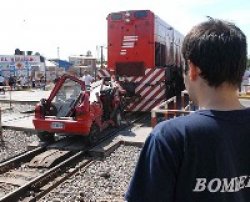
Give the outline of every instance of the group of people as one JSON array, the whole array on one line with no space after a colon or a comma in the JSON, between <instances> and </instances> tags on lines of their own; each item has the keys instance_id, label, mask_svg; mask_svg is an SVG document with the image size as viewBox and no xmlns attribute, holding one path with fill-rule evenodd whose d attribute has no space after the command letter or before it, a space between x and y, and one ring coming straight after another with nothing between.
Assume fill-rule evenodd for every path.
<instances>
[{"instance_id":1,"label":"group of people","mask_svg":"<svg viewBox=\"0 0 250 202\"><path fill-rule=\"evenodd\" d=\"M83 76L82 75L81 80L85 82L85 86L87 90L90 90L91 84L95 79L94 77L89 74L87 70L85 70Z\"/></svg>"},{"instance_id":2,"label":"group of people","mask_svg":"<svg viewBox=\"0 0 250 202\"><path fill-rule=\"evenodd\" d=\"M114 76L111 76L111 78L107 77L101 78L100 92L101 91L105 91L111 88L111 87L115 87L118 88L119 91L124 91L124 90L118 83ZM82 82L83 80L85 84L87 90L90 91L92 82L95 81L95 78L88 73L88 71L84 71L84 75L81 78Z\"/></svg>"},{"instance_id":3,"label":"group of people","mask_svg":"<svg viewBox=\"0 0 250 202\"><path fill-rule=\"evenodd\" d=\"M40 87L44 86L45 84L44 76L41 77L39 81L36 81L35 78L31 79L31 77L28 78L24 76L18 76L20 77L14 76L12 76L12 75L7 78L0 74L0 86L10 86L12 90L14 90L18 88L21 88L30 87L34 88L39 86Z\"/></svg>"},{"instance_id":4,"label":"group of people","mask_svg":"<svg viewBox=\"0 0 250 202\"><path fill-rule=\"evenodd\" d=\"M15 86L16 80L14 76L10 76L7 80L3 75L0 74L0 90L1 92L5 92L4 86L10 86L11 88L11 89Z\"/></svg>"},{"instance_id":5,"label":"group of people","mask_svg":"<svg viewBox=\"0 0 250 202\"><path fill-rule=\"evenodd\" d=\"M128 202L244 202L250 201L250 114L250 109L243 106L239 100L238 93L246 67L247 59L247 46L246 37L239 27L229 21L210 18L208 20L193 27L185 37L182 46L182 52L186 64L183 70L184 83L191 99L200 109L194 113L161 122L155 127L147 139L142 150L125 197Z\"/></svg>"},{"instance_id":6,"label":"group of people","mask_svg":"<svg viewBox=\"0 0 250 202\"><path fill-rule=\"evenodd\" d=\"M111 78L107 77L102 78L99 85L98 85L93 89L91 89L91 85L92 82L95 81L94 77L93 77L86 71L84 71L84 75L81 78L81 80L85 82L85 86L87 91L89 91L91 90L90 95L90 102L98 102L103 110L103 119L106 120L110 119L111 111L112 111L111 106L112 101L113 97L115 94L113 93L118 93L123 91L122 87L117 83L113 76ZM113 89L116 88L116 89L114 92Z\"/></svg>"}]
</instances>

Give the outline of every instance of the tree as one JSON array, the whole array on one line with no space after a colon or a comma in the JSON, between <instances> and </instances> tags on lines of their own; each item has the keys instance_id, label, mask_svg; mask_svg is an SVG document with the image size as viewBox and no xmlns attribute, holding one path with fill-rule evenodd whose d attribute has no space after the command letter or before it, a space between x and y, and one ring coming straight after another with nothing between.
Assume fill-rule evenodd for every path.
<instances>
[{"instance_id":1,"label":"tree","mask_svg":"<svg viewBox=\"0 0 250 202\"><path fill-rule=\"evenodd\" d=\"M91 57L92 55L92 53L89 49L86 54L87 57Z\"/></svg>"},{"instance_id":2,"label":"tree","mask_svg":"<svg viewBox=\"0 0 250 202\"><path fill-rule=\"evenodd\" d=\"M247 61L247 69L250 69L250 58L248 58Z\"/></svg>"},{"instance_id":3,"label":"tree","mask_svg":"<svg viewBox=\"0 0 250 202\"><path fill-rule=\"evenodd\" d=\"M15 55L22 55L20 54L21 52L19 48L18 48L16 49L15 50Z\"/></svg>"}]
</instances>

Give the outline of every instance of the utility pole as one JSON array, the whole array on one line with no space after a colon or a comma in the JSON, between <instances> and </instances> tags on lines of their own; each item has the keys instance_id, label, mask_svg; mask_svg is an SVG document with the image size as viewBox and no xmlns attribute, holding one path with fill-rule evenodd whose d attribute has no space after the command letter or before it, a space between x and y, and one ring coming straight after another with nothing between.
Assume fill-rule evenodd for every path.
<instances>
[{"instance_id":1,"label":"utility pole","mask_svg":"<svg viewBox=\"0 0 250 202\"><path fill-rule=\"evenodd\" d=\"M57 47L57 51L58 63L58 71L60 68L60 47ZM56 68L56 72L55 70L56 77L56 79L58 75L57 74L57 66Z\"/></svg>"},{"instance_id":2,"label":"utility pole","mask_svg":"<svg viewBox=\"0 0 250 202\"><path fill-rule=\"evenodd\" d=\"M103 67L103 61L104 63L103 58L103 46L100 46L101 50L101 62L100 60L101 64L100 63L101 67L102 69Z\"/></svg>"}]
</instances>

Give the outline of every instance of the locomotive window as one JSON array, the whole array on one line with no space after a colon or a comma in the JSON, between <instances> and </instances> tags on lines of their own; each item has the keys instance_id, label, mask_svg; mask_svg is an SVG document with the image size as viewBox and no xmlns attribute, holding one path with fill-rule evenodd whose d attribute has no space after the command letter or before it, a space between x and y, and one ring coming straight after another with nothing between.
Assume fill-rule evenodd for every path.
<instances>
[{"instance_id":1,"label":"locomotive window","mask_svg":"<svg viewBox=\"0 0 250 202\"><path fill-rule=\"evenodd\" d=\"M120 13L113 13L115 14L111 14L111 20L121 20L122 18L122 14Z\"/></svg>"},{"instance_id":2,"label":"locomotive window","mask_svg":"<svg viewBox=\"0 0 250 202\"><path fill-rule=\"evenodd\" d=\"M134 13L134 17L139 19L147 17L147 11L137 11Z\"/></svg>"}]
</instances>

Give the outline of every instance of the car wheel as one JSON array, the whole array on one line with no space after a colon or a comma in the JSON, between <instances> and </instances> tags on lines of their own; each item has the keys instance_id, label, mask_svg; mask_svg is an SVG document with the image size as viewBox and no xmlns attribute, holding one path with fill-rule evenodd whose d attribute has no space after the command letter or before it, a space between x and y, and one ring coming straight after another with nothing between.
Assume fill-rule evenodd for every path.
<instances>
[{"instance_id":1,"label":"car wheel","mask_svg":"<svg viewBox=\"0 0 250 202\"><path fill-rule=\"evenodd\" d=\"M90 129L90 132L88 136L87 137L87 143L88 145L92 145L96 143L97 143L98 139L99 139L98 136L100 133L100 127L95 123L93 123Z\"/></svg>"},{"instance_id":2,"label":"car wheel","mask_svg":"<svg viewBox=\"0 0 250 202\"><path fill-rule=\"evenodd\" d=\"M37 135L40 140L40 141L45 142L53 142L55 140L54 137L54 133L50 133L46 131L40 131L42 132L38 132Z\"/></svg>"}]
</instances>

